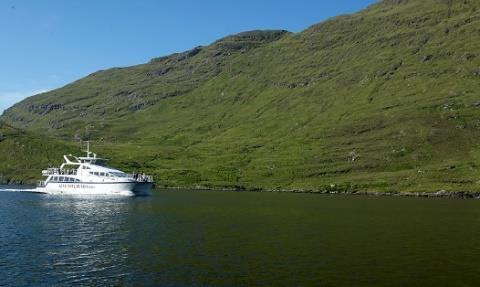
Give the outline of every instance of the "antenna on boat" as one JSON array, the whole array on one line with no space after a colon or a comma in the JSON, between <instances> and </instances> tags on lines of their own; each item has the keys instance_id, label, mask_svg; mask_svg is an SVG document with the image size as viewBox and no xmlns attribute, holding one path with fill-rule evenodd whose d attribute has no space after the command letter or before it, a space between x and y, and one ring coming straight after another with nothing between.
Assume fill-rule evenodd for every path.
<instances>
[{"instance_id":1,"label":"antenna on boat","mask_svg":"<svg viewBox=\"0 0 480 287\"><path fill-rule=\"evenodd\" d=\"M90 152L90 141L86 141L87 145L87 149L83 151L87 153L87 157L90 157L90 154L93 152Z\"/></svg>"}]
</instances>

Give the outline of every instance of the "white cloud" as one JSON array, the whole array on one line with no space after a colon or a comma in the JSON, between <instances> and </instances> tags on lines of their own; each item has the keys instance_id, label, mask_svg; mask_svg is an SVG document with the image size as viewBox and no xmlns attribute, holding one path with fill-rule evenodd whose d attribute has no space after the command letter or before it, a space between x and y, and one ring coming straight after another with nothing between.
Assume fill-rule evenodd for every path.
<instances>
[{"instance_id":1,"label":"white cloud","mask_svg":"<svg viewBox=\"0 0 480 287\"><path fill-rule=\"evenodd\" d=\"M12 92L4 92L0 91L0 112L3 113L3 111L11 106L16 103L30 96L36 95L42 93L49 91L47 90L35 90L33 91L28 91L18 92L20 91Z\"/></svg>"}]
</instances>

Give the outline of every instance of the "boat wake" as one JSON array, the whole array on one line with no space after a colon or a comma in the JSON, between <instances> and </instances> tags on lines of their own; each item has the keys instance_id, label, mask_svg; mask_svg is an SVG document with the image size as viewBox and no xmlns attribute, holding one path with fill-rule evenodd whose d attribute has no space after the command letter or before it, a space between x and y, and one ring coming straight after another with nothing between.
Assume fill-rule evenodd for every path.
<instances>
[{"instance_id":1,"label":"boat wake","mask_svg":"<svg viewBox=\"0 0 480 287\"><path fill-rule=\"evenodd\" d=\"M0 192L19 192L36 193L42 193L35 188L0 188Z\"/></svg>"},{"instance_id":2,"label":"boat wake","mask_svg":"<svg viewBox=\"0 0 480 287\"><path fill-rule=\"evenodd\" d=\"M99 193L94 194L82 193L56 193L52 194L52 193L45 192L36 188L0 188L0 192L9 192L32 193L41 194L47 196L63 197L68 198L66 197L75 198L83 198L81 199L90 198L111 198L128 197L143 196L141 195L135 194L129 191L120 192L114 193L103 193L105 194Z\"/></svg>"}]
</instances>

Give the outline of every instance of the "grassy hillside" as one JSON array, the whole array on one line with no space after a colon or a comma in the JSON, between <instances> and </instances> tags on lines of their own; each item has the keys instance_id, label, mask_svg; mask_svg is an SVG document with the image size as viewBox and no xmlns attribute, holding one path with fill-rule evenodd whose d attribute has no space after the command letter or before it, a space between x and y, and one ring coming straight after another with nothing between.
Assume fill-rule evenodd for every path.
<instances>
[{"instance_id":1,"label":"grassy hillside","mask_svg":"<svg viewBox=\"0 0 480 287\"><path fill-rule=\"evenodd\" d=\"M2 119L13 126L40 131L65 139L88 138L96 141L96 148L114 159L113 164L129 169L143 169L155 174L160 184L172 186L200 186L277 189L397 191L479 190L480 134L480 2L471 0L458 1L436 0L391 0L378 3L356 14L338 17L311 27L296 35L283 31L254 31L224 38L209 46L153 60L149 63L133 67L100 71L63 88L27 99L6 111Z\"/></svg>"},{"instance_id":2,"label":"grassy hillside","mask_svg":"<svg viewBox=\"0 0 480 287\"><path fill-rule=\"evenodd\" d=\"M4 123L0 122L0 155L0 183L35 183L36 178L40 180L41 170L51 165L59 165L62 161L62 155L71 153L76 150L72 144L49 138L40 135L22 131L12 127Z\"/></svg>"}]
</instances>

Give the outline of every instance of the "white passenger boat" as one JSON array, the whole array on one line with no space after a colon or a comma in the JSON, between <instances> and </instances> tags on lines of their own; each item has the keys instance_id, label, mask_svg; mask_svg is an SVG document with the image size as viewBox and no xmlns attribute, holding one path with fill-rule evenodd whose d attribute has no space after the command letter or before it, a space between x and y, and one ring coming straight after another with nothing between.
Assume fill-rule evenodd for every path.
<instances>
[{"instance_id":1,"label":"white passenger boat","mask_svg":"<svg viewBox=\"0 0 480 287\"><path fill-rule=\"evenodd\" d=\"M99 195L148 195L154 184L152 177L144 174L128 174L122 171L109 167L105 165L106 159L98 158L97 155L89 150L89 144L87 143L86 157L77 157L70 155L64 155L65 162L58 168L50 168L42 171L42 175L47 179L43 181L40 181L36 190L37 192L51 194Z\"/></svg>"}]
</instances>

